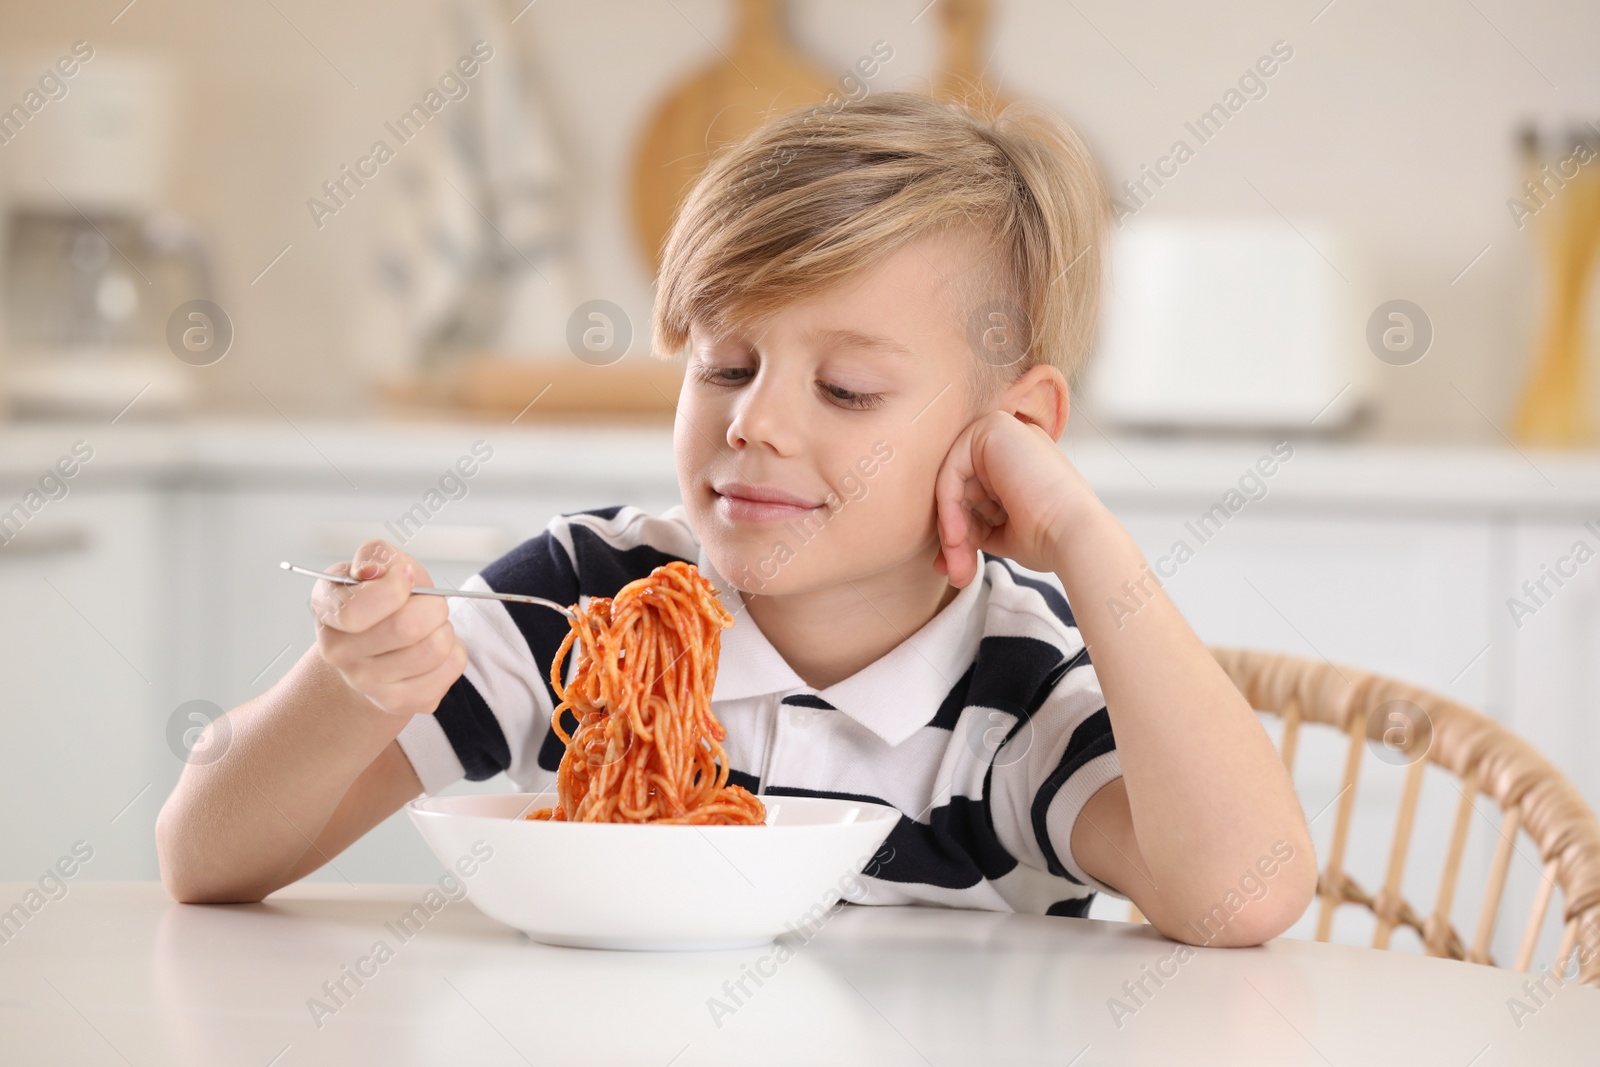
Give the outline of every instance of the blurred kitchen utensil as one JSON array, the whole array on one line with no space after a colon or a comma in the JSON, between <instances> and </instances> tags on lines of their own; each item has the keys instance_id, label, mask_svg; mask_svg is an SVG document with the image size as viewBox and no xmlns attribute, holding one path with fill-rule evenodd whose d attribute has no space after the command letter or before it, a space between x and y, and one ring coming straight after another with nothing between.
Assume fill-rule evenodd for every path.
<instances>
[{"instance_id":1,"label":"blurred kitchen utensil","mask_svg":"<svg viewBox=\"0 0 1600 1067\"><path fill-rule=\"evenodd\" d=\"M1572 447L1596 443L1596 427L1589 403L1584 322L1585 299L1600 240L1600 164L1593 162L1600 151L1600 137L1578 127L1553 144L1559 149L1553 159L1543 156L1537 127L1528 123L1519 134L1526 192L1535 202L1532 224L1548 264L1547 293L1542 325L1531 358L1531 367L1511 427L1513 436L1521 443L1554 447ZM1558 164L1559 177L1547 177L1551 163L1577 160L1576 172L1568 176Z\"/></svg>"},{"instance_id":2,"label":"blurred kitchen utensil","mask_svg":"<svg viewBox=\"0 0 1600 1067\"><path fill-rule=\"evenodd\" d=\"M611 365L593 366L572 358L537 360L520 359L486 352L432 375L387 382L381 388L382 399L398 414L475 414L515 420L520 424L555 419L593 418L653 422L672 420L684 373L683 360L665 361L637 352Z\"/></svg>"},{"instance_id":3,"label":"blurred kitchen utensil","mask_svg":"<svg viewBox=\"0 0 1600 1067\"><path fill-rule=\"evenodd\" d=\"M513 26L527 0L431 0L416 14L433 32L434 44L413 66L416 84L424 86L465 59L464 41L487 46L470 67L476 73L455 80L462 97L431 120L426 135L412 138L391 166L396 178L381 204L385 219L368 251L376 284L357 287L355 355L380 386L448 367L469 352L486 347L518 351L527 359L560 352L579 286L574 281L575 216L569 147L560 142L555 112L536 60L535 16Z\"/></svg>"},{"instance_id":4,"label":"blurred kitchen utensil","mask_svg":"<svg viewBox=\"0 0 1600 1067\"><path fill-rule=\"evenodd\" d=\"M199 378L170 347L169 318L188 301L213 299L210 252L197 226L163 210L176 88L170 68L156 58L92 50L64 85L64 101L6 145L3 160L6 194L0 213L0 276L3 280L5 375L9 403L21 412L66 415L118 415L138 396L136 415L183 409L199 398ZM0 99L13 99L52 57L8 56L0 80Z\"/></svg>"},{"instance_id":5,"label":"blurred kitchen utensil","mask_svg":"<svg viewBox=\"0 0 1600 1067\"><path fill-rule=\"evenodd\" d=\"M1000 95L989 75L994 52L988 48L993 0L942 0L937 11L942 45L940 63L933 82L932 94L935 98L960 103L977 112L990 115L998 114L1009 102L1009 98Z\"/></svg>"},{"instance_id":6,"label":"blurred kitchen utensil","mask_svg":"<svg viewBox=\"0 0 1600 1067\"><path fill-rule=\"evenodd\" d=\"M733 42L720 51L720 61L709 63L664 96L645 126L633 162L632 201L635 236L652 275L659 269L661 248L681 199L709 162L709 153L744 137L773 114L826 99L836 79L796 50L788 40L784 28L785 3L780 0L736 0L736 25Z\"/></svg>"},{"instance_id":7,"label":"blurred kitchen utensil","mask_svg":"<svg viewBox=\"0 0 1600 1067\"><path fill-rule=\"evenodd\" d=\"M1354 257L1324 228L1252 220L1142 219L1114 232L1109 290L1100 344L1085 377L1095 407L1108 421L1124 425L1221 429L1334 428L1351 421L1364 396L1371 355L1362 348L1360 280L1347 281L1331 263L1350 265Z\"/></svg>"}]
</instances>

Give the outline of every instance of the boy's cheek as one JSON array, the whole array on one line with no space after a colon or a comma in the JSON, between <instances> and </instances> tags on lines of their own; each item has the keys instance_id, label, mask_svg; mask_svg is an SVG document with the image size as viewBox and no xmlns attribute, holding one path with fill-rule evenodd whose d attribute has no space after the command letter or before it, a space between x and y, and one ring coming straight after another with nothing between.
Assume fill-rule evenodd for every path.
<instances>
[{"instance_id":1,"label":"boy's cheek","mask_svg":"<svg viewBox=\"0 0 1600 1067\"><path fill-rule=\"evenodd\" d=\"M856 521L871 538L906 551L914 549L933 537L936 526L934 479L933 472L911 477L896 477L894 465L900 459L897 454L896 460L880 468L878 474L870 479L862 479L864 487L860 500L845 507L839 518L847 518L853 509L856 513Z\"/></svg>"}]
</instances>

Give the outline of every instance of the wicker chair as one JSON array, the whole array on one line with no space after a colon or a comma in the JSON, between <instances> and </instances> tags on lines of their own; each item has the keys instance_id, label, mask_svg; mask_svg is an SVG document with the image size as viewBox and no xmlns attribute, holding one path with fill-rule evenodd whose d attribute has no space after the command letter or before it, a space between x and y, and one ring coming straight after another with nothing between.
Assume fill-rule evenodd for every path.
<instances>
[{"instance_id":1,"label":"wicker chair","mask_svg":"<svg viewBox=\"0 0 1600 1067\"><path fill-rule=\"evenodd\" d=\"M1600 987L1600 824L1571 783L1531 746L1480 712L1397 680L1323 662L1268 652L1215 648L1211 651L1255 709L1282 717L1281 754L1292 775L1300 727L1306 723L1332 727L1349 736L1331 846L1318 882L1317 941L1329 940L1336 907L1353 903L1377 916L1373 948L1386 948L1397 925L1416 930L1427 954L1496 966L1489 952L1517 836L1524 831L1537 848L1543 870L1514 964L1518 972L1528 971L1554 890L1561 889L1564 928L1553 971L1571 977L1570 954L1582 932L1588 958L1580 963L1578 981ZM1343 870L1361 762L1370 740L1390 745L1407 767L1383 886L1374 895L1360 886ZM1425 916L1400 893L1425 769L1429 762L1455 777L1460 795L1433 909ZM1488 883L1470 948L1449 920L1476 798L1481 792L1504 812ZM1423 711L1418 728L1385 738L1386 719L1371 712L1391 701L1403 701ZM1132 921L1143 921L1137 907L1130 905ZM1413 752L1426 744L1423 759Z\"/></svg>"}]
</instances>

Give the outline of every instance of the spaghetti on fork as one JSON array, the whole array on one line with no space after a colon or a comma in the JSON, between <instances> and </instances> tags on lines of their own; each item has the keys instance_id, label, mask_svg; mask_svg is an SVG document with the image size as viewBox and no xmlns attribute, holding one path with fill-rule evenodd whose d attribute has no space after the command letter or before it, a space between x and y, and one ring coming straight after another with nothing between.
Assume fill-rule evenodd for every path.
<instances>
[{"instance_id":1,"label":"spaghetti on fork","mask_svg":"<svg viewBox=\"0 0 1600 1067\"><path fill-rule=\"evenodd\" d=\"M721 632L734 624L711 583L690 563L675 560L622 587L613 598L593 598L568 621L571 628L552 661L549 680L561 699L551 715L552 728L567 746L557 770L557 804L528 813L527 820L688 824L764 824L764 802L741 786L728 784L729 765L721 743L727 734L710 707L717 672ZM576 644L579 657L571 685L561 684L563 664ZM569 736L559 720L568 708L576 715L578 726Z\"/></svg>"}]
</instances>

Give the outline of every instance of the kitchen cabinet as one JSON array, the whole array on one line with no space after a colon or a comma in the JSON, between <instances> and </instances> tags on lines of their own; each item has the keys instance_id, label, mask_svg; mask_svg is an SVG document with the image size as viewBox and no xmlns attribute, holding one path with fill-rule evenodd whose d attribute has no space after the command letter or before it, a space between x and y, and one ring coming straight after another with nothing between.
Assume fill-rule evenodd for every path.
<instances>
[{"instance_id":1,"label":"kitchen cabinet","mask_svg":"<svg viewBox=\"0 0 1600 1067\"><path fill-rule=\"evenodd\" d=\"M1489 600L1494 538L1488 524L1444 519L1340 514L1336 511L1275 507L1269 499L1260 514L1242 515L1201 544L1190 531L1196 515L1187 510L1130 505L1117 511L1149 560L1158 560L1186 536L1195 553L1164 586L1189 622L1211 644L1275 650L1404 678L1479 708L1488 703Z\"/></svg>"},{"instance_id":2,"label":"kitchen cabinet","mask_svg":"<svg viewBox=\"0 0 1600 1067\"><path fill-rule=\"evenodd\" d=\"M1600 768L1600 610L1600 561L1592 556L1600 547L1600 538L1576 517L1565 522L1531 521L1514 524L1508 574L1489 610L1497 637L1511 663L1512 688L1505 718L1508 725L1540 750L1581 787L1591 805L1600 806L1600 798L1594 787ZM1573 551L1581 543L1587 551Z\"/></svg>"},{"instance_id":3,"label":"kitchen cabinet","mask_svg":"<svg viewBox=\"0 0 1600 1067\"><path fill-rule=\"evenodd\" d=\"M0 863L0 880L35 881L80 839L93 851L83 870L93 878L149 878L158 876L151 836L173 760L162 740L178 654L152 621L170 617L173 607L163 583L162 546L172 531L160 490L76 490L50 503L0 549L0 673L5 742L0 745L0 802L9 814ZM0 480L0 500L20 499L21 489Z\"/></svg>"}]
</instances>

